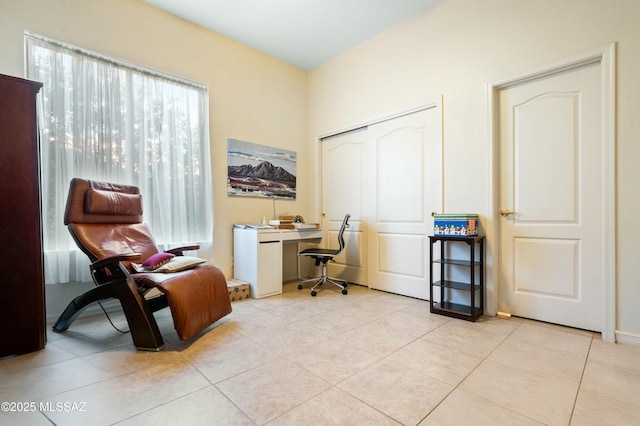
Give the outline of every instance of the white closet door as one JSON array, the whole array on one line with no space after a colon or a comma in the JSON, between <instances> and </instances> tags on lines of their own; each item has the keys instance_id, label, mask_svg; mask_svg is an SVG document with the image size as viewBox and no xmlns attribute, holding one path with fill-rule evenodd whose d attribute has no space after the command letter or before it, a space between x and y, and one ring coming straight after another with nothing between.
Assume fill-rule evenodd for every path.
<instances>
[{"instance_id":1,"label":"white closet door","mask_svg":"<svg viewBox=\"0 0 640 426\"><path fill-rule=\"evenodd\" d=\"M344 235L346 246L342 253L335 258L335 263L328 263L328 272L330 276L341 278L353 283L367 285L366 254L366 246L365 227L362 220L362 196L366 189L366 182L364 174L365 149L367 140L367 128L362 128L328 138L322 140L323 188L323 246L329 248L338 248L337 236L346 212L351 214L349 225Z\"/></svg>"},{"instance_id":2,"label":"white closet door","mask_svg":"<svg viewBox=\"0 0 640 426\"><path fill-rule=\"evenodd\" d=\"M442 212L442 155L441 108L438 106L368 126L366 174L367 188L365 192L364 206L368 232L368 269L369 287L422 299L428 299L429 291L428 281L429 261L428 237L433 231L433 221L432 212Z\"/></svg>"}]
</instances>

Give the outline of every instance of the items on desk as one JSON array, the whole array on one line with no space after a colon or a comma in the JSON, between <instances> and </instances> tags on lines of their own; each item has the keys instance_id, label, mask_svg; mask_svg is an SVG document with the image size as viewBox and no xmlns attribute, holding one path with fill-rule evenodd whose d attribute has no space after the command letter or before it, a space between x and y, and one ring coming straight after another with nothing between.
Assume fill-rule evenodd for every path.
<instances>
[{"instance_id":1,"label":"items on desk","mask_svg":"<svg viewBox=\"0 0 640 426\"><path fill-rule=\"evenodd\" d=\"M320 228L320 224L318 223L294 223L294 228L297 229L318 229Z\"/></svg>"},{"instance_id":2,"label":"items on desk","mask_svg":"<svg viewBox=\"0 0 640 426\"><path fill-rule=\"evenodd\" d=\"M281 215L278 219L269 221L269 225L270 225L278 229L319 229L320 227L319 223L305 223L301 216L291 216Z\"/></svg>"},{"instance_id":3,"label":"items on desk","mask_svg":"<svg viewBox=\"0 0 640 426\"><path fill-rule=\"evenodd\" d=\"M321 224L317 223L296 223L286 224L288 223L281 224L277 221L270 221L270 224L234 224L233 227L236 228L245 229L249 228L250 229L319 229Z\"/></svg>"},{"instance_id":4,"label":"items on desk","mask_svg":"<svg viewBox=\"0 0 640 426\"><path fill-rule=\"evenodd\" d=\"M265 224L234 224L233 227L236 228L244 229L248 228L257 229L271 229L275 227Z\"/></svg>"},{"instance_id":5,"label":"items on desk","mask_svg":"<svg viewBox=\"0 0 640 426\"><path fill-rule=\"evenodd\" d=\"M278 228L279 229L294 229L293 223L294 217L295 216L285 216L281 215L278 219L271 220L270 219L269 224Z\"/></svg>"}]
</instances>

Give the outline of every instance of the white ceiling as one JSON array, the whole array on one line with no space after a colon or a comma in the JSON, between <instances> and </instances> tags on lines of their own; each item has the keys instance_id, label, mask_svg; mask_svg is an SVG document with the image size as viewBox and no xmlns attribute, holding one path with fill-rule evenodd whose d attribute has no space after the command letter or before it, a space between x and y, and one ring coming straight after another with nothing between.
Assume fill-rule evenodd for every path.
<instances>
[{"instance_id":1,"label":"white ceiling","mask_svg":"<svg viewBox=\"0 0 640 426\"><path fill-rule=\"evenodd\" d=\"M311 70L343 53L374 36L434 5L438 0L144 0L149 4L256 49L306 71Z\"/></svg>"}]
</instances>

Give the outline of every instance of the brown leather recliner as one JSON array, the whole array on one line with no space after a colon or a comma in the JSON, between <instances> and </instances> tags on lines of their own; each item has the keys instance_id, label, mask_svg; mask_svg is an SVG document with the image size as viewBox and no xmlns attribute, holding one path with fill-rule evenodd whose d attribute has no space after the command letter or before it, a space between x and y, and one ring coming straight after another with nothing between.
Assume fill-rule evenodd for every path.
<instances>
[{"instance_id":1,"label":"brown leather recliner","mask_svg":"<svg viewBox=\"0 0 640 426\"><path fill-rule=\"evenodd\" d=\"M164 346L162 337L152 312L170 306L175 328L180 339L187 340L232 311L225 277L217 267L209 264L201 264L184 271L167 273L155 272L136 273L130 263L141 263L159 252L147 224L142 223L142 199L137 187L75 178L71 181L64 220L73 238L79 247L90 259L92 276L97 287L75 298L67 307L53 326L53 330L59 332L65 331L82 311L93 302L114 297L120 301L130 329L134 345L141 350L162 350ZM167 252L182 257L183 251L199 249L198 245L173 249ZM161 291L152 297L148 296L154 288Z\"/></svg>"}]
</instances>

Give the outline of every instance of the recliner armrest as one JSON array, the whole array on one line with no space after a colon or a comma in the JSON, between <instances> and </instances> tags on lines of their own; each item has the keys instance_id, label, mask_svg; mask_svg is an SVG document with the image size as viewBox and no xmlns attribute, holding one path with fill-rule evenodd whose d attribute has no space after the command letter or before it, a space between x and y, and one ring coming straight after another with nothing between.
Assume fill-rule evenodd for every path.
<instances>
[{"instance_id":1,"label":"recliner armrest","mask_svg":"<svg viewBox=\"0 0 640 426\"><path fill-rule=\"evenodd\" d=\"M98 269L103 268L107 266L116 264L120 262L127 261L129 262L141 260L141 254L137 254L133 253L134 254L119 255L108 257L102 259L92 263L91 266L92 269Z\"/></svg>"},{"instance_id":2,"label":"recliner armrest","mask_svg":"<svg viewBox=\"0 0 640 426\"><path fill-rule=\"evenodd\" d=\"M198 250L200 247L200 245L194 244L194 245L178 247L167 250L165 252L170 253L179 256L183 255L184 250L185 251L189 251Z\"/></svg>"}]
</instances>

